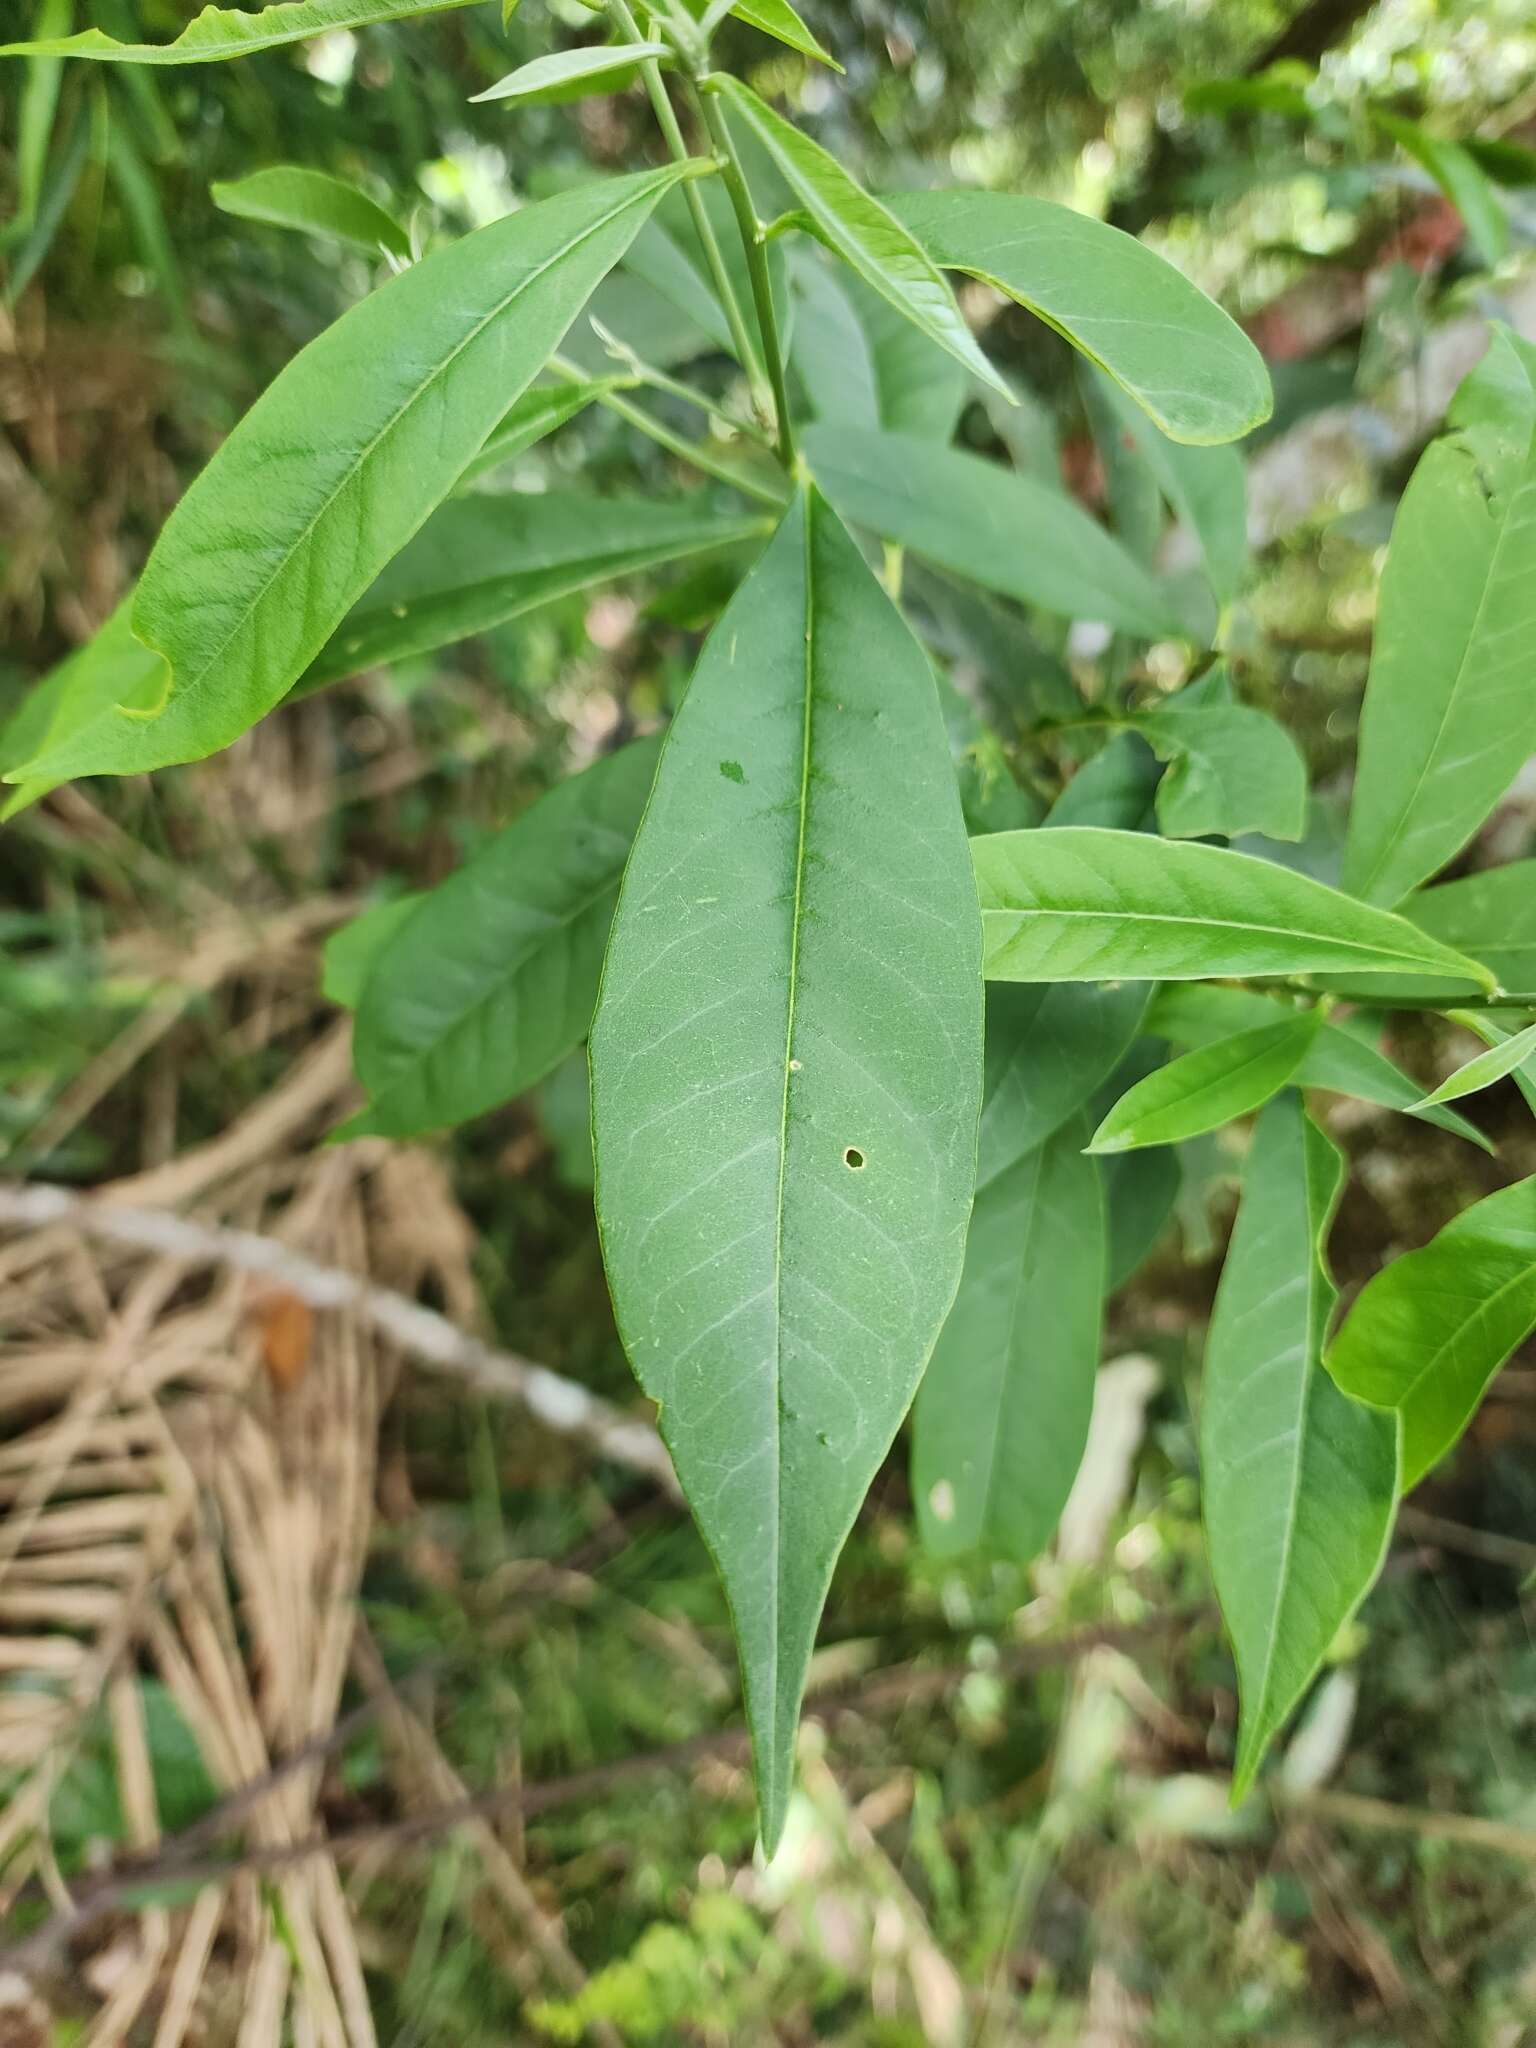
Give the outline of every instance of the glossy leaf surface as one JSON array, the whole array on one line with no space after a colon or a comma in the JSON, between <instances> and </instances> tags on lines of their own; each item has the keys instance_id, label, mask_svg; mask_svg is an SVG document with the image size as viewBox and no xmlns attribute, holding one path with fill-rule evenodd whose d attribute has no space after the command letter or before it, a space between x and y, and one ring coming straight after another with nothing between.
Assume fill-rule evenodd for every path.
<instances>
[{"instance_id":1,"label":"glossy leaf surface","mask_svg":"<svg viewBox=\"0 0 1536 2048\"><path fill-rule=\"evenodd\" d=\"M1203 1508L1211 1565L1238 1668L1241 1706L1233 1795L1246 1791L1271 1740L1317 1673L1335 1637L1369 1590L1386 1555L1396 1499L1397 1443L1393 1420L1344 1396L1321 1367L1322 1346L1336 1295L1326 1264L1325 1239L1343 1180L1343 1158L1288 1092L1260 1117L1245 1169L1242 1197L1208 1335L1202 1386L1200 1453Z\"/></svg>"},{"instance_id":2,"label":"glossy leaf surface","mask_svg":"<svg viewBox=\"0 0 1536 2048\"><path fill-rule=\"evenodd\" d=\"M588 1036L620 878L654 778L659 742L645 739L625 747L551 789L421 903L391 934L366 979L358 1007L353 1056L370 1103L347 1127L348 1133L405 1136L461 1123L511 1100L545 1077Z\"/></svg>"},{"instance_id":3,"label":"glossy leaf surface","mask_svg":"<svg viewBox=\"0 0 1536 2048\"><path fill-rule=\"evenodd\" d=\"M31 777L137 772L205 756L239 736L287 692L356 601L453 486L512 401L537 373L597 281L620 256L644 217L685 169L674 169L598 184L525 208L442 249L375 291L298 355L240 423L176 507L152 553L133 604L133 631L167 658L170 679L164 705L50 749L27 769Z\"/></svg>"},{"instance_id":4,"label":"glossy leaf surface","mask_svg":"<svg viewBox=\"0 0 1536 2048\"><path fill-rule=\"evenodd\" d=\"M363 191L329 175L297 165L276 165L230 182L215 182L210 189L215 205L229 215L340 241L374 254L383 250L403 260L411 255L410 239L401 223Z\"/></svg>"},{"instance_id":5,"label":"glossy leaf surface","mask_svg":"<svg viewBox=\"0 0 1536 2048\"><path fill-rule=\"evenodd\" d=\"M910 1400L958 1284L973 1183L982 1062L980 936L956 784L928 661L831 510L806 491L711 636L669 738L621 894L591 1041L599 1221L620 1329L640 1381L661 1405L661 1426L732 1603L755 1750L764 1841L771 1848L783 1825L798 1707L817 1620L837 1553Z\"/></svg>"},{"instance_id":6,"label":"glossy leaf surface","mask_svg":"<svg viewBox=\"0 0 1536 2048\"><path fill-rule=\"evenodd\" d=\"M1100 1123L1089 1148L1097 1154L1175 1143L1213 1130L1267 1103L1295 1074L1316 1035L1321 1019L1316 1010L1294 1014L1189 1052L1152 1072L1120 1098Z\"/></svg>"},{"instance_id":7,"label":"glossy leaf surface","mask_svg":"<svg viewBox=\"0 0 1536 2048\"><path fill-rule=\"evenodd\" d=\"M1330 1349L1327 1364L1339 1386L1360 1400L1397 1411L1402 1424L1402 1488L1409 1491L1460 1438L1495 1373L1536 1326L1536 1177L1502 1190L1464 1210L1424 1248L1401 1255L1365 1285Z\"/></svg>"},{"instance_id":8,"label":"glossy leaf surface","mask_svg":"<svg viewBox=\"0 0 1536 2048\"><path fill-rule=\"evenodd\" d=\"M1412 971L1416 966L1489 982L1487 975L1395 915L1355 901L1299 873L1229 850L1135 833L1076 827L990 835L972 842L982 903L988 978L1023 981L1157 979L1291 975L1336 967L1360 974Z\"/></svg>"},{"instance_id":9,"label":"glossy leaf surface","mask_svg":"<svg viewBox=\"0 0 1536 2048\"><path fill-rule=\"evenodd\" d=\"M549 54L525 64L473 98L472 103L511 101L527 104L560 103L627 87L639 74L639 67L648 61L668 61L672 54L669 46L658 41L588 46Z\"/></svg>"},{"instance_id":10,"label":"glossy leaf surface","mask_svg":"<svg viewBox=\"0 0 1536 2048\"><path fill-rule=\"evenodd\" d=\"M1536 1026L1531 1024L1466 1062L1423 1098L1418 1107L1428 1107L1458 1099L1486 1088L1513 1074L1536 1055Z\"/></svg>"},{"instance_id":11,"label":"glossy leaf surface","mask_svg":"<svg viewBox=\"0 0 1536 2048\"><path fill-rule=\"evenodd\" d=\"M839 71L843 69L811 33L795 9L785 0L737 0L731 11L738 18L788 46Z\"/></svg>"},{"instance_id":12,"label":"glossy leaf surface","mask_svg":"<svg viewBox=\"0 0 1536 2048\"><path fill-rule=\"evenodd\" d=\"M970 273L1009 295L1061 333L1127 391L1167 435L1178 441L1205 445L1237 439L1268 417L1272 402L1268 374L1258 349L1225 313L1161 257L1114 227L1043 200L1003 194L951 190L902 194L887 202L940 266Z\"/></svg>"}]
</instances>

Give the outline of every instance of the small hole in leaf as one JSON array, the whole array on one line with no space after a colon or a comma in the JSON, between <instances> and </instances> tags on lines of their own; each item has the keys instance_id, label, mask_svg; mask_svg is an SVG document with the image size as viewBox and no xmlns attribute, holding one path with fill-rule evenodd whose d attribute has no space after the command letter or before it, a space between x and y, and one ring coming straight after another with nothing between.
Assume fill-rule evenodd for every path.
<instances>
[{"instance_id":1,"label":"small hole in leaf","mask_svg":"<svg viewBox=\"0 0 1536 2048\"><path fill-rule=\"evenodd\" d=\"M845 1165L852 1170L862 1170L866 1163L864 1153L856 1147L848 1147L844 1154Z\"/></svg>"}]
</instances>

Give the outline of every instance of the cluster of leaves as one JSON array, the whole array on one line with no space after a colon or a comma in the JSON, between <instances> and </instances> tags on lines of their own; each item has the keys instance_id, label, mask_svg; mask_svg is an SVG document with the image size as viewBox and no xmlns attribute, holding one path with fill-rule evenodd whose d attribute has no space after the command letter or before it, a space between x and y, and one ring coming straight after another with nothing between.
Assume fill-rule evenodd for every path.
<instances>
[{"instance_id":1,"label":"cluster of leaves","mask_svg":"<svg viewBox=\"0 0 1536 2048\"><path fill-rule=\"evenodd\" d=\"M727 12L813 62L826 55L786 2L610 4L613 38L520 67L487 96L514 104L643 84L674 161L546 198L425 253L375 201L303 166L270 167L219 191L231 212L372 248L392 275L291 362L185 495L119 613L27 699L0 739L12 810L76 775L139 773L205 757L294 695L442 646L627 571L753 547L668 730L615 750L532 806L437 891L375 909L337 943L331 985L356 1008L362 1131L405 1136L475 1117L546 1079L589 1039L598 1218L618 1323L732 1603L768 1845L782 1830L804 1676L834 1562L910 1405L918 1522L931 1550L1031 1556L1048 1540L1083 1455L1105 1296L1138 1268L1173 1208L1180 1146L1259 1111L1209 1342L1201 1433L1210 1556L1243 1687L1239 1790L1377 1574L1400 1494L1455 1442L1496 1368L1536 1322L1536 1217L1528 1182L1489 1198L1369 1286L1334 1340L1325 1242L1343 1171L1301 1091L1331 1089L1478 1136L1447 1103L1512 1072L1532 1087L1531 865L1425 888L1473 837L1536 742L1528 689L1536 544L1536 357L1501 329L1406 493L1386 570L1339 888L1271 857L1307 832L1306 774L1295 747L1216 659L1246 554L1241 439L1269 410L1264 364L1241 330L1151 250L1095 220L1023 196L940 190L880 198L709 54ZM1064 491L1053 453L963 317L952 272L1016 301L1075 348L1121 516L1113 534ZM606 407L711 481L673 501L498 493L501 466L591 405ZM96 30L0 49L33 63L206 61L430 9L414 0L305 0L248 14L209 7L173 44L128 44ZM1091 705L1019 612L1171 648L1187 686L1166 697L1139 686L1129 660ZM1378 1050L1381 1018L1399 1005L1469 1018L1489 1050L1429 1097ZM1012 772L1023 701L1033 744L1076 768L1048 812ZM705 353L734 359L746 407L701 396L672 373ZM992 408L1006 465L956 440L972 400ZM1164 508L1190 535L1198 573L1163 572ZM690 442L642 398L692 402L711 426ZM964 696L944 663L981 645L987 695ZM669 91L675 79L708 151L690 154Z\"/></svg>"}]
</instances>

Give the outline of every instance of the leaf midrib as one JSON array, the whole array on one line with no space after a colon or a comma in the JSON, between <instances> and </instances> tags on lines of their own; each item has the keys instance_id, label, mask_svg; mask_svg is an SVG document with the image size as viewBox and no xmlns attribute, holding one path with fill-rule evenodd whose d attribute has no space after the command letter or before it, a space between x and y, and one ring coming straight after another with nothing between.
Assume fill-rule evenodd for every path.
<instances>
[{"instance_id":1,"label":"leaf midrib","mask_svg":"<svg viewBox=\"0 0 1536 2048\"><path fill-rule=\"evenodd\" d=\"M1243 932L1269 937L1311 940L1328 946L1345 947L1417 967L1436 964L1449 973L1444 956L1395 951L1383 945L1287 926L1271 926L1242 920L1181 917L1170 914L1106 909L1073 910L1043 905L1021 907L983 905L983 915L1022 918L1036 916L1063 919L1085 919L1132 924L1171 925L1216 933ZM1361 905L1375 916L1393 915L1377 906Z\"/></svg>"}]
</instances>

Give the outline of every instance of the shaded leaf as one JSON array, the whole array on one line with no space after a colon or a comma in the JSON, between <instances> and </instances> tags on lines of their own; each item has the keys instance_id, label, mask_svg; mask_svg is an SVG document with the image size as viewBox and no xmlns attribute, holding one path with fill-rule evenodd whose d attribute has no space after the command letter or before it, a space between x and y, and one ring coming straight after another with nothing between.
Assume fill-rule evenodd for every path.
<instances>
[{"instance_id":1,"label":"shaded leaf","mask_svg":"<svg viewBox=\"0 0 1536 2048\"><path fill-rule=\"evenodd\" d=\"M978 1184L985 1184L1051 1137L1115 1072L1139 1032L1152 988L1146 983L1019 985L994 982L987 992L986 1084L978 1149Z\"/></svg>"},{"instance_id":2,"label":"shaded leaf","mask_svg":"<svg viewBox=\"0 0 1536 2048\"><path fill-rule=\"evenodd\" d=\"M1198 542L1212 589L1220 603L1228 603L1240 587L1248 559L1246 474L1242 456L1232 447L1190 446L1169 438L1117 383L1101 373L1095 379L1120 430L1149 472L1162 496Z\"/></svg>"},{"instance_id":3,"label":"shaded leaf","mask_svg":"<svg viewBox=\"0 0 1536 2048\"><path fill-rule=\"evenodd\" d=\"M790 273L796 304L792 359L815 419L840 426L906 432L947 443L953 433L965 401L968 380L958 364L846 268L836 268L809 251L800 251Z\"/></svg>"},{"instance_id":4,"label":"shaded leaf","mask_svg":"<svg viewBox=\"0 0 1536 2048\"><path fill-rule=\"evenodd\" d=\"M1307 1117L1294 1093L1273 1101L1260 1118L1244 1174L1242 1200L1216 1299L1202 1379L1200 1455L1203 1508L1212 1571L1238 1668L1241 1710L1233 1779L1234 1800L1247 1790L1273 1737L1318 1672L1334 1639L1373 1584L1387 1551L1396 1497L1397 1441L1393 1422L1342 1395L1319 1364L1335 1294L1323 1246L1344 1176L1341 1155Z\"/></svg>"},{"instance_id":5,"label":"shaded leaf","mask_svg":"<svg viewBox=\"0 0 1536 2048\"><path fill-rule=\"evenodd\" d=\"M373 254L382 249L405 261L411 254L410 240L402 224L361 190L327 174L291 164L265 168L233 182L216 182L209 188L216 207L234 216L341 241Z\"/></svg>"},{"instance_id":6,"label":"shaded leaf","mask_svg":"<svg viewBox=\"0 0 1536 2048\"><path fill-rule=\"evenodd\" d=\"M731 11L738 18L792 48L841 72L844 68L816 39L787 0L737 0Z\"/></svg>"},{"instance_id":7,"label":"shaded leaf","mask_svg":"<svg viewBox=\"0 0 1536 2048\"><path fill-rule=\"evenodd\" d=\"M508 462L562 426L611 391L630 388L633 380L616 376L531 389L514 403L464 472L460 484L470 482Z\"/></svg>"},{"instance_id":8,"label":"shaded leaf","mask_svg":"<svg viewBox=\"0 0 1536 2048\"><path fill-rule=\"evenodd\" d=\"M1511 235L1509 219L1492 184L1474 155L1460 144L1431 135L1420 124L1382 110L1374 110L1371 118L1429 173L1462 217L1469 236L1486 266L1495 268L1509 252Z\"/></svg>"},{"instance_id":9,"label":"shaded leaf","mask_svg":"<svg viewBox=\"0 0 1536 2048\"><path fill-rule=\"evenodd\" d=\"M1174 1214L1182 1179L1179 1156L1172 1148L1154 1147L1107 1157L1099 1164L1107 1203L1108 1228L1107 1293L1115 1293L1132 1279L1158 1244Z\"/></svg>"},{"instance_id":10,"label":"shaded leaf","mask_svg":"<svg viewBox=\"0 0 1536 2048\"><path fill-rule=\"evenodd\" d=\"M1536 859L1515 862L1449 882L1406 899L1401 912L1438 940L1484 962L1504 989L1536 994Z\"/></svg>"},{"instance_id":11,"label":"shaded leaf","mask_svg":"<svg viewBox=\"0 0 1536 2048\"><path fill-rule=\"evenodd\" d=\"M1282 726L1262 712L1233 702L1184 706L1176 698L1164 707L1134 715L1128 721L1168 767L1157 788L1157 815L1162 831L1170 837L1191 838L1259 833L1275 839L1301 840L1307 827L1307 768L1298 747Z\"/></svg>"}]
</instances>

